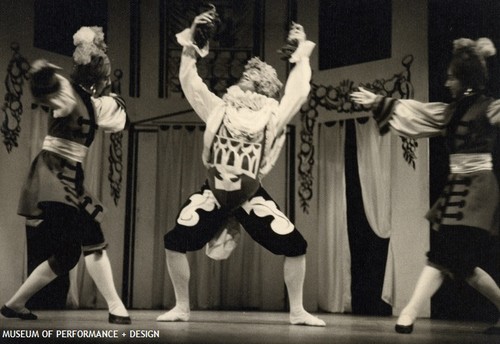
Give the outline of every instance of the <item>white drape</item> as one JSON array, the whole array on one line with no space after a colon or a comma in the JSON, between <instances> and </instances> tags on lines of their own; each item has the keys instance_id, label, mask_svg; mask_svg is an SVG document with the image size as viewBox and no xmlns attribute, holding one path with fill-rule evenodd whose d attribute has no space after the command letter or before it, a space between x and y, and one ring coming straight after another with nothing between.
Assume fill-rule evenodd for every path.
<instances>
[{"instance_id":1,"label":"white drape","mask_svg":"<svg viewBox=\"0 0 500 344\"><path fill-rule=\"evenodd\" d=\"M318 250L318 304L320 309L330 312L347 312L351 310L351 264L347 226L346 203L345 167L344 156L345 134L345 126L338 122L332 128L325 125L319 126L318 177L319 192L318 213Z\"/></svg>"},{"instance_id":2,"label":"white drape","mask_svg":"<svg viewBox=\"0 0 500 344\"><path fill-rule=\"evenodd\" d=\"M341 312L350 311L351 305L351 282L349 240L347 232L347 221L344 149L345 143L345 128L341 122L336 122L334 126L321 125L319 129L318 173L319 197L318 207L319 275L319 298L318 302L321 309L331 312ZM391 135L380 136L374 120L370 118L362 123L355 120L357 147L357 156L364 209L370 226L379 237L384 238L390 237L391 227L391 190L390 186L391 170ZM393 281L393 255L389 253L384 284L384 293L391 294Z\"/></svg>"},{"instance_id":3,"label":"white drape","mask_svg":"<svg viewBox=\"0 0 500 344\"><path fill-rule=\"evenodd\" d=\"M381 238L389 238L390 234L391 210L391 149L392 135L388 134L383 136L379 134L375 120L371 116L366 123L359 123L356 119L355 122L357 146L357 156L364 209L369 223L374 232Z\"/></svg>"},{"instance_id":4,"label":"white drape","mask_svg":"<svg viewBox=\"0 0 500 344\"><path fill-rule=\"evenodd\" d=\"M391 207L392 203L391 194L391 183L392 157L391 150L392 140L396 138L389 134L382 136L379 133L375 120L371 116L366 123L355 122L357 146L357 154L361 187L363 200L363 204L367 219L373 231L381 238L389 238L391 235ZM390 239L386 263L386 267L384 277L383 289L381 297L387 303L393 305L393 300L392 295L394 291L394 257L392 241Z\"/></svg>"}]
</instances>

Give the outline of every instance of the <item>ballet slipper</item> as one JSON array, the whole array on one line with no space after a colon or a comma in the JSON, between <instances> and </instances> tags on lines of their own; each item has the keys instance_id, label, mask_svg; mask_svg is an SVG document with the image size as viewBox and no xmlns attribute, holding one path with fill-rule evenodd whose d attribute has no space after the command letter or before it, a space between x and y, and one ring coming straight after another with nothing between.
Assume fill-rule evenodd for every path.
<instances>
[{"instance_id":1,"label":"ballet slipper","mask_svg":"<svg viewBox=\"0 0 500 344\"><path fill-rule=\"evenodd\" d=\"M31 313L31 311L26 308L24 308L18 311L4 305L4 306L1 307L0 312L2 315L8 318L18 318L22 320L36 320L37 318L36 314Z\"/></svg>"},{"instance_id":2,"label":"ballet slipper","mask_svg":"<svg viewBox=\"0 0 500 344\"><path fill-rule=\"evenodd\" d=\"M159 322L172 322L181 321L185 322L189 320L190 316L190 312L182 312L174 308L174 309L171 310L159 316L155 319Z\"/></svg>"},{"instance_id":3,"label":"ballet slipper","mask_svg":"<svg viewBox=\"0 0 500 344\"><path fill-rule=\"evenodd\" d=\"M315 326L322 327L326 326L326 323L322 320L317 317L314 316L307 312L302 312L302 313L295 315L290 314L290 322L292 325L296 325Z\"/></svg>"},{"instance_id":4,"label":"ballet slipper","mask_svg":"<svg viewBox=\"0 0 500 344\"><path fill-rule=\"evenodd\" d=\"M407 314L401 314L398 319L395 326L395 331L399 333L405 334L409 334L412 333L415 320L415 317L412 316Z\"/></svg>"},{"instance_id":5,"label":"ballet slipper","mask_svg":"<svg viewBox=\"0 0 500 344\"><path fill-rule=\"evenodd\" d=\"M122 316L109 313L108 320L109 323L116 324L124 325L131 324L131 320L130 316Z\"/></svg>"}]
</instances>

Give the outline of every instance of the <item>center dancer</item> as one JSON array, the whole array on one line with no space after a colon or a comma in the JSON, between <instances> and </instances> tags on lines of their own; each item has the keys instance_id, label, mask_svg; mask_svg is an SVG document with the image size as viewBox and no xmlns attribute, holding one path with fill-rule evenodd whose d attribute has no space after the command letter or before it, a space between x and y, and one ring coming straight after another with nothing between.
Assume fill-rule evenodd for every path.
<instances>
[{"instance_id":1,"label":"center dancer","mask_svg":"<svg viewBox=\"0 0 500 344\"><path fill-rule=\"evenodd\" d=\"M201 249L211 240L230 217L234 217L255 241L276 255L284 255L284 278L288 293L290 306L290 323L296 325L325 326L325 322L307 312L303 307L303 283L305 278L307 242L261 185L260 181L272 168L284 143L286 126L307 99L310 89L311 70L308 58L316 44L307 40L303 27L294 23L287 39L296 41L299 45L288 61L296 64L290 73L281 101L277 100L282 85L274 68L255 57L249 60L242 77L236 85L230 87L222 98L211 92L197 73L196 64L197 54L204 58L208 53L208 45L196 46L194 36L198 26L211 25L217 18L214 10L202 13L195 18L191 27L177 34L177 40L183 47L179 76L183 91L190 104L207 126L204 136L203 162L207 169L207 180L200 190L191 195L180 211L174 228L164 236L167 266L174 288L176 303L174 308L158 317L156 321L188 321L190 317L189 283L190 273L186 252Z\"/></svg>"}]
</instances>

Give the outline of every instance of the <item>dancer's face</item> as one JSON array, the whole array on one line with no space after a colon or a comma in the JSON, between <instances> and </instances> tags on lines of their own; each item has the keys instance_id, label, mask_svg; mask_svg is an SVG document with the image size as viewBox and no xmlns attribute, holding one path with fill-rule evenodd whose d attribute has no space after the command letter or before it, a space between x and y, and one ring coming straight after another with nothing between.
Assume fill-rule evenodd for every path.
<instances>
[{"instance_id":1,"label":"dancer's face","mask_svg":"<svg viewBox=\"0 0 500 344\"><path fill-rule=\"evenodd\" d=\"M238 83L238 86L244 91L250 91L255 92L256 90L256 83L257 85L260 80L260 71L254 68L251 68L244 71L243 74Z\"/></svg>"},{"instance_id":2,"label":"dancer's face","mask_svg":"<svg viewBox=\"0 0 500 344\"><path fill-rule=\"evenodd\" d=\"M450 68L448 70L446 84L445 82L445 87L449 88L450 93L453 98L458 98L463 92L463 87L461 81L458 79L456 77L452 72Z\"/></svg>"}]
</instances>

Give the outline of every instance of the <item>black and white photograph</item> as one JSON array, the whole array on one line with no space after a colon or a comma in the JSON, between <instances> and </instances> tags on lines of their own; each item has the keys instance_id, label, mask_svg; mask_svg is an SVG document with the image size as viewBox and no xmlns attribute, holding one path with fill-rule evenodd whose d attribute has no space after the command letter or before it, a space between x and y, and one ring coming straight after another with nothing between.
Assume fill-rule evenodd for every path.
<instances>
[{"instance_id":1,"label":"black and white photograph","mask_svg":"<svg viewBox=\"0 0 500 344\"><path fill-rule=\"evenodd\" d=\"M0 120L0 343L330 344L401 343L500 344L500 50L500 0L4 0L0 2L0 93L2 97Z\"/></svg>"}]
</instances>

